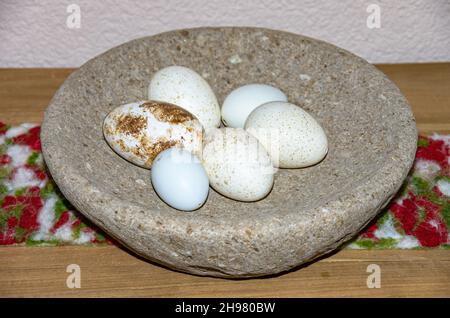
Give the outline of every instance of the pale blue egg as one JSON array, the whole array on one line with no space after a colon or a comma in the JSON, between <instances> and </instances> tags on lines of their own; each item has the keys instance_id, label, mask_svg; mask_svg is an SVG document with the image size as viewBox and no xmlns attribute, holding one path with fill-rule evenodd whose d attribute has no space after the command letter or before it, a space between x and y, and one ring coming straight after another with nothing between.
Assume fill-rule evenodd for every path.
<instances>
[{"instance_id":1,"label":"pale blue egg","mask_svg":"<svg viewBox=\"0 0 450 318\"><path fill-rule=\"evenodd\" d=\"M153 163L151 169L151 180L155 191L164 202L176 209L186 211L192 211L201 207L205 202L208 196L209 190L209 181L206 172L197 156L184 149L174 147L165 150L158 154Z\"/></svg>"}]
</instances>

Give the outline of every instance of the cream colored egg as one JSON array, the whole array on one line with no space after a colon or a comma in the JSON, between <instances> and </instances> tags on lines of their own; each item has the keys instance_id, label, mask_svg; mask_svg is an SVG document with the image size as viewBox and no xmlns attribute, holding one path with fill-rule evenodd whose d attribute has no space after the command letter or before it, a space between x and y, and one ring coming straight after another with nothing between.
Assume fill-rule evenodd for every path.
<instances>
[{"instance_id":1,"label":"cream colored egg","mask_svg":"<svg viewBox=\"0 0 450 318\"><path fill-rule=\"evenodd\" d=\"M219 127L221 118L220 109L216 96L208 83L196 72L186 67L178 66L170 66L160 70L154 74L150 82L148 90L148 95L149 99L163 101L175 104L187 110L197 117L203 126L206 132L214 128Z\"/></svg>"},{"instance_id":2,"label":"cream colored egg","mask_svg":"<svg viewBox=\"0 0 450 318\"><path fill-rule=\"evenodd\" d=\"M269 155L261 144L256 139L241 128L221 128L213 131L207 136L203 150L203 165L209 177L210 184L215 190L223 195L236 200L245 201L255 201L263 198L269 193L272 188L274 180L274 169Z\"/></svg>"},{"instance_id":3,"label":"cream colored egg","mask_svg":"<svg viewBox=\"0 0 450 318\"><path fill-rule=\"evenodd\" d=\"M262 105L252 111L246 121L245 129L262 143L270 154L275 166L282 168L299 168L313 165L321 161L326 155L328 151L328 144L327 137L323 129L317 121L308 113L298 106L287 102L271 102Z\"/></svg>"},{"instance_id":4,"label":"cream colored egg","mask_svg":"<svg viewBox=\"0 0 450 318\"><path fill-rule=\"evenodd\" d=\"M265 103L273 101L287 101L287 96L282 91L275 87L264 84L246 84L248 85L241 86L233 90L225 99L222 105L221 111L223 123L229 127L240 128L244 128L245 122L249 114L257 107Z\"/></svg>"},{"instance_id":5,"label":"cream colored egg","mask_svg":"<svg viewBox=\"0 0 450 318\"><path fill-rule=\"evenodd\" d=\"M127 160L139 166L146 168L151 168L153 160L161 151L173 147L181 147L194 154L201 154L203 128L199 121L192 114L181 108L172 104L156 101L142 101L124 105L116 108L108 114L103 123L103 131L105 139L114 151Z\"/></svg>"}]
</instances>

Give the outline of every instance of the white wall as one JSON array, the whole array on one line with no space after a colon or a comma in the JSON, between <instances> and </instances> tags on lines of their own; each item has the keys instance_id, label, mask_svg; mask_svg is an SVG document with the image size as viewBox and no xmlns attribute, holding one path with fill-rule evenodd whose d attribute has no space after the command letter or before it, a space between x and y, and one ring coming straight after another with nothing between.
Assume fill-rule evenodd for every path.
<instances>
[{"instance_id":1,"label":"white wall","mask_svg":"<svg viewBox=\"0 0 450 318\"><path fill-rule=\"evenodd\" d=\"M151 1L125 0L120 1L78 0L0 0L0 67L72 67L79 66L90 58L114 46L134 38L185 27L230 25L260 26L291 31L328 41L351 51L373 62L380 63L440 61L450 61L450 0L332 0L272 0L268 1L210 0L155 0ZM381 28L369 29L366 24L367 16L366 7L372 3L378 4L381 9ZM79 5L81 12L81 26L78 30L67 27L67 6L73 3Z\"/></svg>"}]
</instances>

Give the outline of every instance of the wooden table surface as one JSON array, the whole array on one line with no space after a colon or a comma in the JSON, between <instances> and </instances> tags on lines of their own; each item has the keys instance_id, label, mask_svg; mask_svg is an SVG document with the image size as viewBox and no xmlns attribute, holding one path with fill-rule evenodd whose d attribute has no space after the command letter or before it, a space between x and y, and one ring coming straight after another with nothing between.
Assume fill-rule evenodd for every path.
<instances>
[{"instance_id":1,"label":"wooden table surface","mask_svg":"<svg viewBox=\"0 0 450 318\"><path fill-rule=\"evenodd\" d=\"M450 297L450 250L343 250L304 267L276 277L244 280L231 280L193 276L172 271L145 261L120 248L112 246L79 247L75 246L55 247L25 247L9 246L0 248L0 296L60 296L64 297L81 296L102 296L194 297L283 297L364 296L368 297L391 296L441 296ZM450 63L431 64L383 65L377 66L398 85L411 104L420 132L433 132L450 133ZM41 122L44 109L57 88L73 70L69 69L0 69L0 120L12 124L27 122ZM65 283L69 274L65 271L70 264L79 264L81 271L81 288L69 289ZM381 288L367 288L367 266L375 263L381 268Z\"/></svg>"}]
</instances>

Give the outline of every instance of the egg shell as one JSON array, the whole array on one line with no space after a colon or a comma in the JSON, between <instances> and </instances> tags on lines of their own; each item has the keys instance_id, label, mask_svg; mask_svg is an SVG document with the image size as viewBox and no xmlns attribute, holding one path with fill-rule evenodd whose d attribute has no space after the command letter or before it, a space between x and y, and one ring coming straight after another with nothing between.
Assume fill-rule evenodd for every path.
<instances>
[{"instance_id":1,"label":"egg shell","mask_svg":"<svg viewBox=\"0 0 450 318\"><path fill-rule=\"evenodd\" d=\"M220 107L213 91L208 83L196 72L186 67L180 66L170 66L160 70L154 74L150 82L148 90L148 98L152 100L159 100L175 104L187 110L197 117L203 126L206 132L214 128L219 127L220 123Z\"/></svg>"},{"instance_id":2,"label":"egg shell","mask_svg":"<svg viewBox=\"0 0 450 318\"><path fill-rule=\"evenodd\" d=\"M149 101L141 101L120 106L116 108L105 117L103 124L103 132L106 140L113 150L125 159L139 166L146 168L151 168L153 160L160 152L171 147L181 147L195 154L201 153L203 128L199 121L192 114L181 108L175 105L163 102Z\"/></svg>"},{"instance_id":3,"label":"egg shell","mask_svg":"<svg viewBox=\"0 0 450 318\"><path fill-rule=\"evenodd\" d=\"M164 202L176 209L186 211L192 211L201 207L207 199L209 191L209 182L206 172L197 156L181 148L169 148L159 153L155 159L152 167L151 176L151 180L155 191Z\"/></svg>"},{"instance_id":4,"label":"egg shell","mask_svg":"<svg viewBox=\"0 0 450 318\"><path fill-rule=\"evenodd\" d=\"M245 125L245 129L259 140L270 154L272 158L274 165L283 168L297 168L306 167L320 162L326 155L328 151L328 142L325 132L319 123L308 113L298 106L287 102L271 102L262 105L255 109L248 117Z\"/></svg>"},{"instance_id":5,"label":"egg shell","mask_svg":"<svg viewBox=\"0 0 450 318\"><path fill-rule=\"evenodd\" d=\"M234 90L225 98L221 111L223 123L229 127L244 128L246 119L255 108L265 103L273 101L287 101L287 96L282 91L275 87L264 84L249 84L240 87Z\"/></svg>"},{"instance_id":6,"label":"egg shell","mask_svg":"<svg viewBox=\"0 0 450 318\"><path fill-rule=\"evenodd\" d=\"M269 155L261 144L256 139L241 128L221 128L213 131L206 138L203 150L203 156L202 161L209 178L210 184L215 190L223 195L236 200L245 201L255 201L263 198L269 193L272 188L274 180L274 169Z\"/></svg>"}]
</instances>

